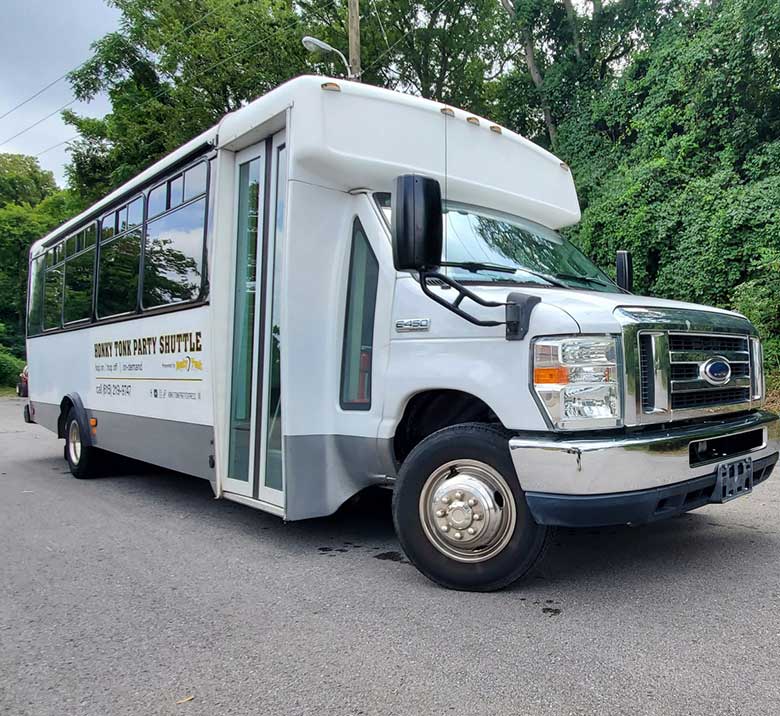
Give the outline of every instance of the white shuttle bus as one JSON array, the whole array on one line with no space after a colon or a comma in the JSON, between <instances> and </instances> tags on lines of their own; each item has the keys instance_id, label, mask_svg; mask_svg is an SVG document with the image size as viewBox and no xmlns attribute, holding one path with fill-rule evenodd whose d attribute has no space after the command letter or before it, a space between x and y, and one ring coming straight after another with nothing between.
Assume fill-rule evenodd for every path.
<instances>
[{"instance_id":1,"label":"white shuttle bus","mask_svg":"<svg viewBox=\"0 0 780 716\"><path fill-rule=\"evenodd\" d=\"M293 520L329 515L356 493L375 484L394 488L393 518L402 547L421 572L445 587L484 591L503 587L526 573L542 553L549 527L639 524L745 495L769 476L778 458L778 418L765 410L761 347L754 327L742 316L725 310L632 295L630 256L620 255L617 284L557 232L581 218L569 167L540 147L478 116L415 97L341 80L301 76L236 111L38 242L31 249L28 318L29 403L25 415L65 439L65 456L75 477L89 477L100 454L120 454L207 479L217 495Z\"/></svg>"}]
</instances>

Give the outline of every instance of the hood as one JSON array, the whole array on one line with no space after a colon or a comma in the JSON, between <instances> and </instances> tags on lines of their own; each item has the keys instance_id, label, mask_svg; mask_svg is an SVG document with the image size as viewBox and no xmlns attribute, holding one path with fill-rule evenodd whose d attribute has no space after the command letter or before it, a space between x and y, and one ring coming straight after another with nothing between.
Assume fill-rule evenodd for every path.
<instances>
[{"instance_id":1,"label":"hood","mask_svg":"<svg viewBox=\"0 0 780 716\"><path fill-rule=\"evenodd\" d=\"M517 293L538 296L544 304L555 306L569 315L579 326L581 333L615 333L621 331L621 324L614 315L617 308L664 309L703 312L748 321L741 314L709 306L659 298L619 293L608 293L575 289L552 288L532 286L493 286L469 284L467 288L488 300L505 301L510 293Z\"/></svg>"}]
</instances>

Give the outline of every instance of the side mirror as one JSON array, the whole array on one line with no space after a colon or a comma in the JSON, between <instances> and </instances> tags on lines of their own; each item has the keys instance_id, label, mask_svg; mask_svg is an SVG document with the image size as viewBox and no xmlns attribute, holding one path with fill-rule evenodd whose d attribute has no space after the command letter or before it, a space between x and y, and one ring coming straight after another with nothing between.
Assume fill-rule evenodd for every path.
<instances>
[{"instance_id":1,"label":"side mirror","mask_svg":"<svg viewBox=\"0 0 780 716\"><path fill-rule=\"evenodd\" d=\"M616 263L616 282L619 287L627 292L631 293L633 288L633 268L631 252L621 250L617 252Z\"/></svg>"},{"instance_id":2,"label":"side mirror","mask_svg":"<svg viewBox=\"0 0 780 716\"><path fill-rule=\"evenodd\" d=\"M442 206L440 185L437 180L420 175L408 174L397 177L395 181L395 190L392 195L392 224L391 229L394 265L397 270L411 270L424 271L437 269L441 263L442 249Z\"/></svg>"}]
</instances>

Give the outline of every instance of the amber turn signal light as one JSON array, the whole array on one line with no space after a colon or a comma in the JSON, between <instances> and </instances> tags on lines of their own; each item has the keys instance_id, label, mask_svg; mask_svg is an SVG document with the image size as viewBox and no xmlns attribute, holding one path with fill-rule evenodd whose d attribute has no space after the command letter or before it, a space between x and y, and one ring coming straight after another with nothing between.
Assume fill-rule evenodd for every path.
<instances>
[{"instance_id":1,"label":"amber turn signal light","mask_svg":"<svg viewBox=\"0 0 780 716\"><path fill-rule=\"evenodd\" d=\"M568 368L560 366L555 367L534 368L534 382L536 385L547 384L567 384L569 381L569 373Z\"/></svg>"}]
</instances>

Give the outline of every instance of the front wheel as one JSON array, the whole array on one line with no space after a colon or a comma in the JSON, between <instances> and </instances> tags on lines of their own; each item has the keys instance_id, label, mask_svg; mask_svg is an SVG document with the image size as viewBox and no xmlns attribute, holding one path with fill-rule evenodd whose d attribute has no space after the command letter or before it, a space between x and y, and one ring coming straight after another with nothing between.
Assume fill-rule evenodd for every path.
<instances>
[{"instance_id":1,"label":"front wheel","mask_svg":"<svg viewBox=\"0 0 780 716\"><path fill-rule=\"evenodd\" d=\"M477 423L458 425L440 430L422 441L404 461L394 492L393 516L397 534L403 549L411 561L425 576L447 588L474 591L491 591L503 588L526 574L542 555L548 529L535 523L528 508L510 457L506 433L495 426Z\"/></svg>"},{"instance_id":2,"label":"front wheel","mask_svg":"<svg viewBox=\"0 0 780 716\"><path fill-rule=\"evenodd\" d=\"M88 445L77 418L75 410L71 408L66 418L65 433L65 456L71 472L74 477L81 479L94 477L96 473L96 464L97 460L96 449Z\"/></svg>"}]
</instances>

